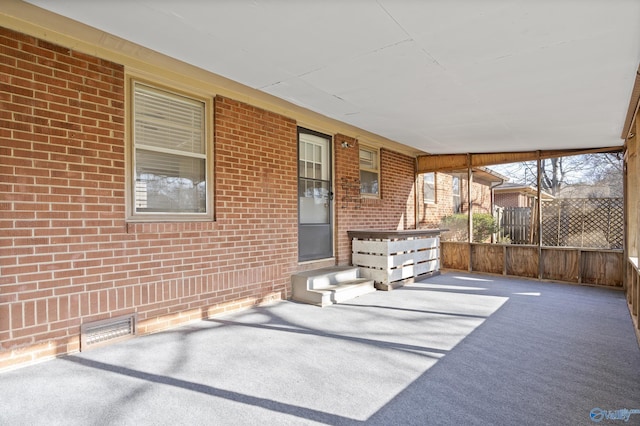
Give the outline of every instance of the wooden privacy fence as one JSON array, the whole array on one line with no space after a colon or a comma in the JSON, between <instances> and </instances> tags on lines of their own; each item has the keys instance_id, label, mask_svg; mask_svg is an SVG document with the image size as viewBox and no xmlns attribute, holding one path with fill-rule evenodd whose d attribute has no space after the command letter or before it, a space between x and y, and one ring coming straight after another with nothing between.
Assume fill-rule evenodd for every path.
<instances>
[{"instance_id":1,"label":"wooden privacy fence","mask_svg":"<svg viewBox=\"0 0 640 426\"><path fill-rule=\"evenodd\" d=\"M497 222L500 226L499 231L498 241L513 244L530 244L535 243L531 240L533 236L531 232L532 226L532 209L528 207L507 207L496 210Z\"/></svg>"},{"instance_id":2,"label":"wooden privacy fence","mask_svg":"<svg viewBox=\"0 0 640 426\"><path fill-rule=\"evenodd\" d=\"M622 198L560 199L541 202L542 246L537 246L537 218L531 214L537 211L529 208L501 208L496 210L500 225L500 240L506 244L483 244L464 242L441 242L441 263L443 268L562 281L583 284L622 287L624 279L623 268L624 203ZM638 289L640 280L634 276ZM638 295L640 290L635 290Z\"/></svg>"},{"instance_id":3,"label":"wooden privacy fence","mask_svg":"<svg viewBox=\"0 0 640 426\"><path fill-rule=\"evenodd\" d=\"M441 244L441 263L443 268L476 272L496 274L593 285L617 287L621 288L623 284L623 252L619 250L592 249L588 248L542 247L527 245L469 243L461 242L443 242Z\"/></svg>"},{"instance_id":4,"label":"wooden privacy fence","mask_svg":"<svg viewBox=\"0 0 640 426\"><path fill-rule=\"evenodd\" d=\"M595 248L621 250L623 246L624 218L622 198L581 198L579 199L559 199L542 202L542 245L549 247L564 247ZM497 218L500 225L499 240L513 244L536 244L534 231L536 226L532 217L532 209L523 207L507 207L499 210Z\"/></svg>"}]
</instances>

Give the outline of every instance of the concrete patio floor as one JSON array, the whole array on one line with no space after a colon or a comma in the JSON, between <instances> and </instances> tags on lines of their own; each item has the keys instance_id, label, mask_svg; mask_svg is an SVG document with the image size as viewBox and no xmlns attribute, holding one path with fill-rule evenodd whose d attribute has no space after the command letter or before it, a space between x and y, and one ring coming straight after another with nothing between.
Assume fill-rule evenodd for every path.
<instances>
[{"instance_id":1,"label":"concrete patio floor","mask_svg":"<svg viewBox=\"0 0 640 426\"><path fill-rule=\"evenodd\" d=\"M640 353L623 293L615 290L450 272L388 292L373 292L343 304L323 308L286 301L212 319L0 374L0 425L165 425L188 424L239 425L367 424L378 425L412 425L595 424L590 418L591 410L640 410ZM631 414L629 421L604 419L600 424L640 424L640 414Z\"/></svg>"}]
</instances>

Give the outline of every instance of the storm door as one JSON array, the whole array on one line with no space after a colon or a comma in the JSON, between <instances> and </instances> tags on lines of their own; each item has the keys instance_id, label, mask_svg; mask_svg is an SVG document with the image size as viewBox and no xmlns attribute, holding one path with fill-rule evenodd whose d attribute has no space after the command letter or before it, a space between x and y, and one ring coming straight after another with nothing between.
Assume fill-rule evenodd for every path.
<instances>
[{"instance_id":1,"label":"storm door","mask_svg":"<svg viewBox=\"0 0 640 426\"><path fill-rule=\"evenodd\" d=\"M331 137L304 129L298 129L298 190L299 232L298 243L299 261L305 261L333 257L332 202L333 198L331 176Z\"/></svg>"}]
</instances>

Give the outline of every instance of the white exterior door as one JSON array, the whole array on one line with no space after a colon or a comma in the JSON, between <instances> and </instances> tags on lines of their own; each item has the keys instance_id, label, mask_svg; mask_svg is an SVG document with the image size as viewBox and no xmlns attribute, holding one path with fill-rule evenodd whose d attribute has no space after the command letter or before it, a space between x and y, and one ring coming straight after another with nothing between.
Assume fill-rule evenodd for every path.
<instances>
[{"instance_id":1,"label":"white exterior door","mask_svg":"<svg viewBox=\"0 0 640 426\"><path fill-rule=\"evenodd\" d=\"M331 156L331 137L303 129L299 129L298 136L298 163L299 229L298 248L300 261L328 258L333 256L332 207Z\"/></svg>"}]
</instances>

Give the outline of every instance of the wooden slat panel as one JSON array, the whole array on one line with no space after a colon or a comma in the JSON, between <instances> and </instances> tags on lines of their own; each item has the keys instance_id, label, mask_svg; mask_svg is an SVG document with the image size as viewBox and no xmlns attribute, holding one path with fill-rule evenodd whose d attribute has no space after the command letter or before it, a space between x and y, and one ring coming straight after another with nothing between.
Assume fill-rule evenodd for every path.
<instances>
[{"instance_id":1,"label":"wooden slat panel","mask_svg":"<svg viewBox=\"0 0 640 426\"><path fill-rule=\"evenodd\" d=\"M400 268L394 269L391 272L389 276L389 282L392 282L404 279L415 277L419 275L437 270L438 263L436 259L433 261L427 262L416 265L411 265Z\"/></svg>"},{"instance_id":2,"label":"wooden slat panel","mask_svg":"<svg viewBox=\"0 0 640 426\"><path fill-rule=\"evenodd\" d=\"M388 244L389 249L389 253L395 253L411 251L425 249L432 249L438 247L439 244L438 237L434 238L422 238L410 240L404 240L390 241Z\"/></svg>"},{"instance_id":3,"label":"wooden slat panel","mask_svg":"<svg viewBox=\"0 0 640 426\"><path fill-rule=\"evenodd\" d=\"M629 105L624 124L623 129L621 136L622 139L626 139L632 131L631 129L637 119L637 115L639 110L640 104L639 105L640 95L640 66L637 71Z\"/></svg>"},{"instance_id":4,"label":"wooden slat panel","mask_svg":"<svg viewBox=\"0 0 640 426\"><path fill-rule=\"evenodd\" d=\"M581 265L582 283L589 284L612 286L622 286L623 256L623 252L609 252L583 251L581 254Z\"/></svg>"},{"instance_id":5,"label":"wooden slat panel","mask_svg":"<svg viewBox=\"0 0 640 426\"><path fill-rule=\"evenodd\" d=\"M352 251L354 254L359 253L368 253L387 256L388 254L388 241L382 241L359 240L354 239L352 242Z\"/></svg>"},{"instance_id":6,"label":"wooden slat panel","mask_svg":"<svg viewBox=\"0 0 640 426\"><path fill-rule=\"evenodd\" d=\"M421 238L409 240L382 241L362 240L358 240L354 239L352 242L352 251L355 253L369 253L387 256L396 253L414 251L424 249L432 249L438 247L439 237L433 238Z\"/></svg>"},{"instance_id":7,"label":"wooden slat panel","mask_svg":"<svg viewBox=\"0 0 640 426\"><path fill-rule=\"evenodd\" d=\"M627 264L625 270L625 281L624 285L626 292L626 297L627 303L631 304L632 298L632 286L633 274L638 272L634 268L631 262L627 259Z\"/></svg>"},{"instance_id":8,"label":"wooden slat panel","mask_svg":"<svg viewBox=\"0 0 640 426\"><path fill-rule=\"evenodd\" d=\"M438 259L434 259L429 261L421 263L415 266L415 269L416 275L422 275L426 273L430 273L434 272L439 271L440 267L440 260Z\"/></svg>"},{"instance_id":9,"label":"wooden slat panel","mask_svg":"<svg viewBox=\"0 0 640 426\"><path fill-rule=\"evenodd\" d=\"M388 267L387 262L388 257L362 253L352 253L352 262L353 266L371 268L384 270L386 271Z\"/></svg>"},{"instance_id":10,"label":"wooden slat panel","mask_svg":"<svg viewBox=\"0 0 640 426\"><path fill-rule=\"evenodd\" d=\"M579 278L579 266L578 261L580 254L580 249L555 249L546 247L542 249L542 278L544 279L564 281L577 283Z\"/></svg>"},{"instance_id":11,"label":"wooden slat panel","mask_svg":"<svg viewBox=\"0 0 640 426\"><path fill-rule=\"evenodd\" d=\"M439 236L441 232L440 229L435 229L415 229L393 230L368 229L352 230L348 230L347 233L350 239L367 240L394 240L401 239L422 238L435 237Z\"/></svg>"},{"instance_id":12,"label":"wooden slat panel","mask_svg":"<svg viewBox=\"0 0 640 426\"><path fill-rule=\"evenodd\" d=\"M640 213L637 209L640 205L640 193L636 190L631 191L627 190L625 193L626 213L627 214L626 221L626 248L628 256L637 257L639 252L638 236L640 235ZM640 136L636 135L634 138L627 141L627 150L625 158L627 173L625 173L626 183L626 188L638 188L640 185L640 162L638 142L640 142Z\"/></svg>"},{"instance_id":13,"label":"wooden slat panel","mask_svg":"<svg viewBox=\"0 0 640 426\"><path fill-rule=\"evenodd\" d=\"M632 312L636 319L637 326L640 328L640 321L638 317L640 313L639 301L640 297L640 277L637 272L634 275L634 289L633 293L634 301Z\"/></svg>"},{"instance_id":14,"label":"wooden slat panel","mask_svg":"<svg viewBox=\"0 0 640 426\"><path fill-rule=\"evenodd\" d=\"M504 250L502 245L495 245L483 244L479 245L475 244L472 247L472 267L473 271L480 272L501 274L503 272L504 258Z\"/></svg>"},{"instance_id":15,"label":"wooden slat panel","mask_svg":"<svg viewBox=\"0 0 640 426\"><path fill-rule=\"evenodd\" d=\"M397 281L418 276L424 274L437 271L439 270L439 262L437 259L430 261L389 270L385 270L366 268L361 269L362 276L373 280L377 283L388 284Z\"/></svg>"},{"instance_id":16,"label":"wooden slat panel","mask_svg":"<svg viewBox=\"0 0 640 426\"><path fill-rule=\"evenodd\" d=\"M397 281L404 279L410 278L414 276L414 272L413 267L406 267L404 268L396 269L392 270L390 274L389 275L388 282L392 282Z\"/></svg>"},{"instance_id":17,"label":"wooden slat panel","mask_svg":"<svg viewBox=\"0 0 640 426\"><path fill-rule=\"evenodd\" d=\"M389 256L382 256L374 254L358 253L353 253L352 258L352 262L354 266L367 267L386 270L407 265L415 264L438 258L438 249L433 250L423 250Z\"/></svg>"},{"instance_id":18,"label":"wooden slat panel","mask_svg":"<svg viewBox=\"0 0 640 426\"><path fill-rule=\"evenodd\" d=\"M444 155L431 155L419 156L417 159L417 174L438 171L465 170L469 167L467 154L448 154Z\"/></svg>"},{"instance_id":19,"label":"wooden slat panel","mask_svg":"<svg viewBox=\"0 0 640 426\"><path fill-rule=\"evenodd\" d=\"M538 155L538 151L530 151L528 152L517 152L497 153L475 154L471 155L471 163L472 167L480 167L494 165L529 161L536 160Z\"/></svg>"},{"instance_id":20,"label":"wooden slat panel","mask_svg":"<svg viewBox=\"0 0 640 426\"><path fill-rule=\"evenodd\" d=\"M469 243L449 242L441 242L441 263L443 268L462 270L469 270Z\"/></svg>"},{"instance_id":21,"label":"wooden slat panel","mask_svg":"<svg viewBox=\"0 0 640 426\"><path fill-rule=\"evenodd\" d=\"M436 259L439 257L439 253L437 249L432 249L428 250L423 250L400 254L393 256L391 256L393 265L391 266L396 267L401 265L412 264L416 264L427 261Z\"/></svg>"},{"instance_id":22,"label":"wooden slat panel","mask_svg":"<svg viewBox=\"0 0 640 426\"><path fill-rule=\"evenodd\" d=\"M542 247L542 279L617 287L622 287L624 274L623 270L624 258L623 252L613 251L600 251L592 249ZM534 278L538 278L538 246L472 244L473 271L477 272L501 274L504 270L505 275ZM444 269L468 270L469 254L469 243L447 242L441 242L441 264ZM628 289L628 298L631 304L635 306L633 298L636 294L636 289ZM637 273L629 275L629 287L636 285Z\"/></svg>"},{"instance_id":23,"label":"wooden slat panel","mask_svg":"<svg viewBox=\"0 0 640 426\"><path fill-rule=\"evenodd\" d=\"M505 263L506 261L505 270L507 275L519 276L523 277L536 278L538 277L538 248L535 246L506 246Z\"/></svg>"},{"instance_id":24,"label":"wooden slat panel","mask_svg":"<svg viewBox=\"0 0 640 426\"><path fill-rule=\"evenodd\" d=\"M417 174L439 171L465 170L469 167L479 167L518 162L537 160L539 155L541 159L562 157L572 155L601 153L608 152L619 152L623 150L623 146L607 147L588 149L558 150L529 151L523 152L485 153L424 155L417 158Z\"/></svg>"}]
</instances>

